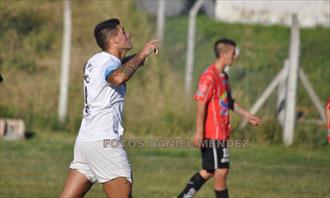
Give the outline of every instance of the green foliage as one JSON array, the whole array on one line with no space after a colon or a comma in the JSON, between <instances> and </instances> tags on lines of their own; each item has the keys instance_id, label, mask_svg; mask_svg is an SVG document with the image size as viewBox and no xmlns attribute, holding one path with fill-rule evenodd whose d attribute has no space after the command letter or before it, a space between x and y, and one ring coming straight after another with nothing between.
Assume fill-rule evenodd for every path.
<instances>
[{"instance_id":1,"label":"green foliage","mask_svg":"<svg viewBox=\"0 0 330 198\"><path fill-rule=\"evenodd\" d=\"M16 15L6 10L4 10L1 17L3 21L0 26L3 31L0 35L4 37L3 33L10 29L14 29L19 34L23 36L34 32L40 30L41 27L43 23L43 19L38 16L30 13L26 11L21 12Z\"/></svg>"},{"instance_id":2,"label":"green foliage","mask_svg":"<svg viewBox=\"0 0 330 198\"><path fill-rule=\"evenodd\" d=\"M0 13L2 21L0 25L0 42L2 45L2 52L0 58L2 67L11 67L15 68L19 71L25 71L31 74L35 72L37 68L36 63L38 58L34 56L42 56L52 51L52 47L54 43L56 34L56 29L48 24L48 17L43 13L30 14L31 10L26 9L16 13L9 10L3 9L4 10Z\"/></svg>"}]
</instances>

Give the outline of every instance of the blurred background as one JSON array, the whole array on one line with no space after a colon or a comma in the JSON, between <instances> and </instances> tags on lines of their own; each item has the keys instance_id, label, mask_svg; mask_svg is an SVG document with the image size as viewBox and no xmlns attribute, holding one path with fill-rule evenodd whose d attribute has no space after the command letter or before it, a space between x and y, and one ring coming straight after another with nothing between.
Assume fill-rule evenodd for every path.
<instances>
[{"instance_id":1,"label":"blurred background","mask_svg":"<svg viewBox=\"0 0 330 198\"><path fill-rule=\"evenodd\" d=\"M117 17L132 37L134 47L130 54L136 53L148 41L157 37L158 0L114 0L70 1L72 16L72 26L67 117L63 123L58 119L58 111L63 31L63 20L64 2L59 0L52 1L42 0L0 0L0 42L1 46L0 63L0 70L3 80L0 84L0 118L22 119L28 132L34 135L28 140L0 142L1 176L0 197L54 197L61 191L69 163L72 159L74 139L79 129L82 116L83 102L83 75L82 71L84 64L91 56L99 51L93 36L93 29L98 22L110 18ZM291 14L297 13L300 25L300 52L299 65L304 71L324 107L330 92L329 84L330 66L330 1L205 1L196 16L196 26L194 64L190 95L184 92L188 22L189 12L196 1L171 0L165 2L165 12L164 35L159 54L149 60L143 68L139 70L128 83L125 108L125 118L126 138L191 138L194 132L195 122L195 104L191 95L196 91L199 76L214 60L213 43L220 38L226 37L237 41L241 51L238 61L230 68L229 75L234 97L243 107L250 108L281 69L289 54ZM252 127L238 128L242 118L231 113L233 131L231 139L245 139L250 141L250 146L247 150L234 149L232 154L233 172L229 179L229 186L233 187L232 197L330 197L330 155L326 137L326 124L320 120L320 115L300 82L298 81L296 115L296 123L293 146L288 147L282 146L282 128L276 117L277 90L275 90L257 114L262 118L263 124L256 128ZM173 197L179 192L192 173L200 167L198 151L191 149L133 149L129 151L133 169L136 173L136 183L134 190L136 197ZM212 185L210 181L196 197L213 197ZM86 197L103 197L102 190L98 185ZM24 189L24 193L15 190L19 188ZM173 181L180 182L173 188ZM245 182L240 178L251 179Z\"/></svg>"}]
</instances>

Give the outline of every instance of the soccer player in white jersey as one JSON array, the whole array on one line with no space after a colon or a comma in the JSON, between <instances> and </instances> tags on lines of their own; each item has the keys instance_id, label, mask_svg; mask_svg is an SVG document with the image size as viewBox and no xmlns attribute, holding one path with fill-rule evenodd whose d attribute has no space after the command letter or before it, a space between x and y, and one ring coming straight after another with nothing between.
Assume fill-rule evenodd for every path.
<instances>
[{"instance_id":1,"label":"soccer player in white jersey","mask_svg":"<svg viewBox=\"0 0 330 198\"><path fill-rule=\"evenodd\" d=\"M66 182L60 198L68 198L83 197L95 182L101 183L105 192L107 197L124 198L131 197L132 180L130 163L128 161L126 152L123 147L119 143L124 131L122 121L125 94L126 90L126 83L143 63L146 58L153 52L158 49L159 40L154 40L146 43L142 50L135 55L125 58L126 53L133 47L129 35L125 30L118 19L109 19L98 24L94 30L94 34L96 41L102 52L97 53L87 61L84 70L84 104L83 117L78 135L75 143L74 152L74 158L70 165L70 168ZM116 144L109 144L109 141L117 141Z\"/></svg>"}]
</instances>

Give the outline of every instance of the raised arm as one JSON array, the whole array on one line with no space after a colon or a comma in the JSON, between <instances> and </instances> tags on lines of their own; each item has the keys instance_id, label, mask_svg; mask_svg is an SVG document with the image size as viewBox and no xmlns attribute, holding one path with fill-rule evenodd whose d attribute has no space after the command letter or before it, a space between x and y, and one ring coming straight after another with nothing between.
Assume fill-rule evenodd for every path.
<instances>
[{"instance_id":1,"label":"raised arm","mask_svg":"<svg viewBox=\"0 0 330 198\"><path fill-rule=\"evenodd\" d=\"M136 56L138 54L132 54L134 55L130 55L123 58L122 63L123 64L124 64ZM139 65L139 66L143 66L145 61L145 58Z\"/></svg>"},{"instance_id":2,"label":"raised arm","mask_svg":"<svg viewBox=\"0 0 330 198\"><path fill-rule=\"evenodd\" d=\"M158 46L159 40L154 40L149 42L148 42L141 51L132 57L128 57L128 58L123 60L123 64L118 68L111 73L107 78L107 82L111 84L116 86L120 85L124 83L132 77L135 72L144 61L154 50L158 48Z\"/></svg>"}]
</instances>

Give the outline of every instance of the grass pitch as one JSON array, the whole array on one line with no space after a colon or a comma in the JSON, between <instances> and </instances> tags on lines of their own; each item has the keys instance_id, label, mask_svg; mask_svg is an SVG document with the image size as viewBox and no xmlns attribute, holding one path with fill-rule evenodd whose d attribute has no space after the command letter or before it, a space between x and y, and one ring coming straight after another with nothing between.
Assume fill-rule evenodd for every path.
<instances>
[{"instance_id":1,"label":"grass pitch","mask_svg":"<svg viewBox=\"0 0 330 198\"><path fill-rule=\"evenodd\" d=\"M228 181L231 197L258 197L262 198L285 197L330 197L330 167L329 146L320 148L312 149L304 147L286 147L279 145L258 145L251 142L247 148L232 148L230 153L231 161L231 169ZM39 197L56 197L60 192L65 180L69 164L73 156L74 135L67 133L42 132L37 134L30 140L15 142L0 141L0 197L22 198ZM130 161L132 165L134 178L133 195L138 198L167 197L175 197L182 189L188 180L200 167L200 157L197 149L168 148L128 148L128 152ZM213 186L213 181L211 178L198 193L196 197L214 197ZM89 198L105 197L101 185L96 184L85 197Z\"/></svg>"}]
</instances>

